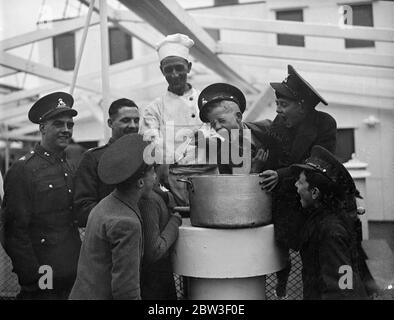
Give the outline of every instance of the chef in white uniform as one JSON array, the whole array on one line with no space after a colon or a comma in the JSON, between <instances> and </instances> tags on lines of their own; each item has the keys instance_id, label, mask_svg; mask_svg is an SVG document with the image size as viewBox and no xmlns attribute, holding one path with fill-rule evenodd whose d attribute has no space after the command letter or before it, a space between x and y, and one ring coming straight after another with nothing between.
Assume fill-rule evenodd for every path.
<instances>
[{"instance_id":1,"label":"chef in white uniform","mask_svg":"<svg viewBox=\"0 0 394 320\"><path fill-rule=\"evenodd\" d=\"M214 174L218 173L217 167L214 163L209 165L201 159L206 157L204 152L198 152L195 142L195 134L199 130L205 138L218 139L218 135L209 125L202 122L199 117L199 109L197 103L198 97L200 92L187 82L187 78L192 66L189 60L189 50L195 43L187 36L179 33L165 37L156 47L160 61L160 69L168 84L168 88L165 94L157 98L143 109L140 125L140 132L145 138L155 142L155 162L164 164L169 166L168 185L175 198L177 205L184 206L189 206L187 185L176 180L198 174Z\"/></svg>"}]
</instances>

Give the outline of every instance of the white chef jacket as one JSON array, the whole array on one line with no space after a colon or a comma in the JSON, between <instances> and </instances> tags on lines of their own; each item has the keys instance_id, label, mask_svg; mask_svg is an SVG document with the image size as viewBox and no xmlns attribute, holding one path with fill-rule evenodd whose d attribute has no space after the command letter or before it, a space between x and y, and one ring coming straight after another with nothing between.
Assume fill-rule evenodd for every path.
<instances>
[{"instance_id":1,"label":"white chef jacket","mask_svg":"<svg viewBox=\"0 0 394 320\"><path fill-rule=\"evenodd\" d=\"M206 137L220 137L211 127L209 124L204 124L199 117L199 110L197 102L199 94L198 90L192 88L180 96L169 91L163 96L156 99L152 102L143 110L141 119L139 132L147 139L155 142L156 146L156 152L162 152L166 164L176 163L184 165L195 164L197 161L194 156L196 147L190 143L196 131L200 129ZM157 161L159 164L164 162Z\"/></svg>"}]
</instances>

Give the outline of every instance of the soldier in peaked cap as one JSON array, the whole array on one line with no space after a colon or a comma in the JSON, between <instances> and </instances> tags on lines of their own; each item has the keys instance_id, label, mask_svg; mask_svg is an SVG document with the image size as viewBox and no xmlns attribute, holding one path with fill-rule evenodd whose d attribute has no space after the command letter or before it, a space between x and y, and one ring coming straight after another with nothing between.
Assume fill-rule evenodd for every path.
<instances>
[{"instance_id":1,"label":"soldier in peaked cap","mask_svg":"<svg viewBox=\"0 0 394 320\"><path fill-rule=\"evenodd\" d=\"M31 152L15 162L7 173L5 180L5 195L3 205L5 212L5 248L12 261L14 272L18 275L18 279L21 289L18 299L66 299L74 282L81 241L72 213L73 183L73 173L67 161L64 151L71 139L74 125L73 117L77 115L77 111L73 109L73 97L65 92L56 92L40 98L32 107L29 112L29 119L34 123L38 123L42 141Z\"/></svg>"},{"instance_id":2,"label":"soldier in peaked cap","mask_svg":"<svg viewBox=\"0 0 394 320\"><path fill-rule=\"evenodd\" d=\"M46 120L53 118L60 114L69 115L73 117L77 115L77 111L72 108L74 101L73 97L69 94L64 92L54 92L56 93L49 94L45 96L40 99L33 105L28 114L29 120L34 123L38 124L42 123Z\"/></svg>"},{"instance_id":3,"label":"soldier in peaked cap","mask_svg":"<svg viewBox=\"0 0 394 320\"><path fill-rule=\"evenodd\" d=\"M350 175L342 164L327 150L320 146L313 146L311 156L302 164L296 164L291 166L292 171L298 179L295 184L306 219L301 231L300 253L303 265L302 275L303 279L303 296L305 300L334 299L367 299L367 294L362 280L358 252L358 245L354 221L348 213L347 209L349 198L357 196L357 191Z\"/></svg>"},{"instance_id":4,"label":"soldier in peaked cap","mask_svg":"<svg viewBox=\"0 0 394 320\"><path fill-rule=\"evenodd\" d=\"M217 166L198 165L194 156L195 148L192 142L195 133L198 129L206 133L208 137L217 136L215 131L211 129L199 120L197 101L199 93L187 80L192 67L189 56L189 51L195 42L186 35L177 33L168 35L157 44L156 48L160 62L160 69L168 84L168 88L165 94L157 98L144 109L141 119L140 132L145 138L153 141L156 145L157 163L164 164L169 172L164 182L173 194L178 205L184 206L189 204L187 186L177 181L177 179L196 174L204 174L217 173Z\"/></svg>"},{"instance_id":5,"label":"soldier in peaked cap","mask_svg":"<svg viewBox=\"0 0 394 320\"><path fill-rule=\"evenodd\" d=\"M139 134L126 134L110 145L100 159L98 167L98 173L100 178L104 183L115 186L115 190L99 202L93 209L88 218L84 241L79 259L77 277L69 299L82 300L141 299L140 286L140 275L143 251L142 220L138 204L140 197L149 195L156 180L156 176L153 165L146 164L143 157L144 150L148 144Z\"/></svg>"},{"instance_id":6,"label":"soldier in peaked cap","mask_svg":"<svg viewBox=\"0 0 394 320\"><path fill-rule=\"evenodd\" d=\"M281 140L284 151L278 159L277 166L274 170L266 170L261 173L262 179L261 183L263 188L273 193L273 218L276 240L285 248L291 248L297 250L299 245L298 230L302 224L303 217L300 213L301 209L294 184L294 179L290 169L290 165L302 162L309 157L313 146L321 145L334 154L336 146L336 121L329 114L315 109L320 102L326 105L327 103L313 87L290 65L288 65L288 76L280 83L271 83L271 87L275 90L277 110L277 115L271 124L270 132ZM287 279L290 268L290 260L288 267L277 274L278 278L277 296L285 296Z\"/></svg>"},{"instance_id":7,"label":"soldier in peaked cap","mask_svg":"<svg viewBox=\"0 0 394 320\"><path fill-rule=\"evenodd\" d=\"M278 156L280 149L279 141L274 137L269 135L269 121L266 120L258 122L245 122L241 120L246 107L246 100L244 95L241 90L234 86L226 83L214 83L204 88L199 96L198 103L200 111L200 119L204 122L210 124L224 139L220 144L229 143L229 149L237 146L244 151L239 152L247 163L243 163L241 167L233 165L231 159L220 159L221 163L219 166L220 173L257 173L262 172L264 168L269 168L273 166L273 162ZM250 142L244 133L248 128L251 134ZM218 151L218 155L221 155L222 151ZM231 155L231 149L228 154Z\"/></svg>"}]
</instances>

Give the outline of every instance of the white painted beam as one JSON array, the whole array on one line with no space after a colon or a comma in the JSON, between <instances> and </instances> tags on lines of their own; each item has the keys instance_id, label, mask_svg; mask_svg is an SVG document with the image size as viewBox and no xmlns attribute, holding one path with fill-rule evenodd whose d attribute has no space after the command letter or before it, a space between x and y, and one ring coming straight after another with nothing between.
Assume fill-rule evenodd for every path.
<instances>
[{"instance_id":1,"label":"white painted beam","mask_svg":"<svg viewBox=\"0 0 394 320\"><path fill-rule=\"evenodd\" d=\"M14 135L15 136L22 136L26 134L28 134L39 131L39 126L40 125L31 123L21 128L16 129L8 131L8 132L2 135L6 137Z\"/></svg>"},{"instance_id":2,"label":"white painted beam","mask_svg":"<svg viewBox=\"0 0 394 320\"><path fill-rule=\"evenodd\" d=\"M73 19L51 23L49 27L44 28L10 38L0 41L0 50L7 50L50 38L63 33L75 31L82 29L86 20L86 16L81 16L81 17ZM160 40L160 34L155 29L144 23L138 23L130 21L119 21L122 15L117 11L109 7L108 15L111 22L129 34L130 34L152 47L154 46L156 42ZM89 26L93 26L99 24L99 18L97 15L92 17ZM99 6L95 3L95 11L99 13ZM89 5L90 1L80 1L83 3Z\"/></svg>"},{"instance_id":3,"label":"white painted beam","mask_svg":"<svg viewBox=\"0 0 394 320\"><path fill-rule=\"evenodd\" d=\"M0 121L3 122L7 122L14 118L17 118L22 117L25 115L27 120L27 115L31 105L23 105L25 106L21 106L10 108L1 108L0 117Z\"/></svg>"},{"instance_id":4,"label":"white painted beam","mask_svg":"<svg viewBox=\"0 0 394 320\"><path fill-rule=\"evenodd\" d=\"M48 26L44 28L10 38L0 41L0 50L7 50L26 45L35 42L47 39L63 33L75 31L83 28L86 20L85 16L77 18L68 20L53 22ZM99 17L93 16L89 26L95 25L99 23Z\"/></svg>"},{"instance_id":5,"label":"white painted beam","mask_svg":"<svg viewBox=\"0 0 394 320\"><path fill-rule=\"evenodd\" d=\"M159 32L149 25L145 23L140 23L137 19L142 20L133 13L131 12L127 13L116 10L108 4L107 7L108 19L117 27L118 27L128 34L136 38L147 45L153 48L157 42L162 38ZM78 0L85 5L89 6L90 2L89 0ZM95 12L99 13L100 11L99 5L96 3L94 7ZM127 21L120 21L121 18ZM134 22L135 17L136 21Z\"/></svg>"},{"instance_id":6,"label":"white painted beam","mask_svg":"<svg viewBox=\"0 0 394 320\"><path fill-rule=\"evenodd\" d=\"M241 56L221 55L221 58L228 62L232 62L236 59L241 66L254 66L265 72L274 69L287 70L287 65L290 64L300 71L311 72L315 72L325 74L350 75L355 77L388 78L394 78L394 69L384 68L379 68L367 66L360 66L328 63L324 63L311 61L304 61L288 59L279 59L271 57L270 58L260 57Z\"/></svg>"},{"instance_id":7,"label":"white painted beam","mask_svg":"<svg viewBox=\"0 0 394 320\"><path fill-rule=\"evenodd\" d=\"M70 85L72 80L72 74L68 72L50 67L12 55L3 51L0 55L0 65L13 68L42 78L54 81L60 83L64 85ZM96 93L100 94L100 90L94 87L89 83L82 84L80 82L77 86L82 89Z\"/></svg>"},{"instance_id":8,"label":"white painted beam","mask_svg":"<svg viewBox=\"0 0 394 320\"><path fill-rule=\"evenodd\" d=\"M273 91L269 85L265 85L264 88L259 95L256 96L254 102L248 107L246 109L243 115L243 120L246 121L256 121L254 120L258 118L258 116L268 104L270 102L274 100L275 96Z\"/></svg>"},{"instance_id":9,"label":"white painted beam","mask_svg":"<svg viewBox=\"0 0 394 320\"><path fill-rule=\"evenodd\" d=\"M108 23L107 0L99 0L100 12L100 36L101 58L101 78L102 98L102 102L101 106L103 111L102 110L102 115L106 114L108 111L110 103L110 90L109 67L110 63L109 52L109 46ZM103 117L102 127L104 134L104 141L102 141L103 144L106 143L111 136L110 128L104 124L104 119ZM91 2L91 4L89 8L93 7Z\"/></svg>"},{"instance_id":10,"label":"white painted beam","mask_svg":"<svg viewBox=\"0 0 394 320\"><path fill-rule=\"evenodd\" d=\"M0 65L10 67L45 79L54 81L59 83L63 85L69 86L72 81L72 74L68 72L58 69L50 67L9 54L10 53L3 52L0 56ZM76 86L81 89L101 95L101 90L95 84L90 81L84 81L78 80ZM112 89L111 94L112 98L116 98L124 96L123 92L119 92L115 89ZM1 98L0 103L2 103Z\"/></svg>"},{"instance_id":11,"label":"white painted beam","mask_svg":"<svg viewBox=\"0 0 394 320\"><path fill-rule=\"evenodd\" d=\"M23 90L12 93L6 95L0 96L0 106L7 104L16 102L20 100L31 98L36 96L65 88L65 84L55 83L51 83L51 84L40 86L36 88Z\"/></svg>"},{"instance_id":12,"label":"white painted beam","mask_svg":"<svg viewBox=\"0 0 394 320\"><path fill-rule=\"evenodd\" d=\"M300 35L329 38L345 38L369 40L387 42L394 42L394 29L385 28L354 26L347 26L342 28L337 25L327 25L311 23L288 21L253 19L237 18L225 16L200 14L196 13L189 13L202 27L207 28L224 29L241 31L245 31L269 33L276 33Z\"/></svg>"},{"instance_id":13,"label":"white painted beam","mask_svg":"<svg viewBox=\"0 0 394 320\"><path fill-rule=\"evenodd\" d=\"M87 97L88 96L81 95L80 98L82 100L83 104L84 107L88 108L91 113L92 117L97 120L100 124L104 124L104 118L103 111L98 104L93 101Z\"/></svg>"},{"instance_id":14,"label":"white painted beam","mask_svg":"<svg viewBox=\"0 0 394 320\"><path fill-rule=\"evenodd\" d=\"M151 54L140 57L110 65L110 74L112 75L125 72L134 69L153 64L157 64L157 57L156 53L152 53L154 54ZM79 79L87 79L96 78L100 76L101 75L100 71L96 71L85 75L81 75Z\"/></svg>"},{"instance_id":15,"label":"white painted beam","mask_svg":"<svg viewBox=\"0 0 394 320\"><path fill-rule=\"evenodd\" d=\"M28 110L29 110L28 108L25 112L15 116L11 117L10 117L6 120L0 120L1 121L6 124L8 125L15 126L21 126L21 124L27 121L29 121L28 116Z\"/></svg>"},{"instance_id":16,"label":"white painted beam","mask_svg":"<svg viewBox=\"0 0 394 320\"><path fill-rule=\"evenodd\" d=\"M0 107L1 112L0 113L0 122L4 122L4 123L16 125L17 124L25 121L29 121L28 118L28 113L33 103L28 103L23 105L17 106L13 105L9 107ZM92 100L90 100L84 95L82 94L75 97L74 106L78 110L85 109L85 103L89 110L90 109L93 116L97 110L90 108L92 104ZM78 107L81 105L83 105L83 108ZM81 104L82 100L83 104Z\"/></svg>"},{"instance_id":17,"label":"white painted beam","mask_svg":"<svg viewBox=\"0 0 394 320\"><path fill-rule=\"evenodd\" d=\"M298 68L297 64L292 64L300 74L307 79L310 84L319 91L324 90L341 93L356 94L364 96L390 98L394 100L394 79L369 78L346 75L331 74L323 72L316 72L316 69L312 72L304 72L304 70ZM256 77L256 82L264 84L268 84L270 82L280 82L287 76L287 67L282 69L272 68L268 70L260 72ZM248 71L252 70L249 66Z\"/></svg>"},{"instance_id":18,"label":"white painted beam","mask_svg":"<svg viewBox=\"0 0 394 320\"><path fill-rule=\"evenodd\" d=\"M22 136L33 133L34 132L38 132L39 130L39 125L37 124L31 123L27 125L20 128L8 131L8 133L3 133L2 137ZM80 112L78 115L75 119L77 121L91 117L91 113L89 110L84 112Z\"/></svg>"},{"instance_id":19,"label":"white painted beam","mask_svg":"<svg viewBox=\"0 0 394 320\"><path fill-rule=\"evenodd\" d=\"M208 34L176 1L166 0L149 0L145 1L129 0L119 0L125 6L136 13L142 18L159 31L166 34L181 32L190 36L195 41L195 45L191 49L191 54L205 65L229 81L233 82L246 91L255 93L259 90L255 88L229 66L222 61L216 54L216 43Z\"/></svg>"},{"instance_id":20,"label":"white painted beam","mask_svg":"<svg viewBox=\"0 0 394 320\"><path fill-rule=\"evenodd\" d=\"M9 68L1 66L0 67L0 77L3 77L13 75L17 73L18 73L18 71L14 69Z\"/></svg>"},{"instance_id":21,"label":"white painted beam","mask_svg":"<svg viewBox=\"0 0 394 320\"><path fill-rule=\"evenodd\" d=\"M42 86L33 89L29 89L12 93L4 96L0 96L0 105L15 102L19 100L29 98L38 95L65 88L65 84L60 83L51 84ZM157 58L156 54L152 54L144 57L121 62L110 66L110 73L111 75L132 70L132 69L137 68L154 63L157 63ZM80 76L78 81L81 82L91 80L100 76L102 72L96 71L91 73Z\"/></svg>"},{"instance_id":22,"label":"white painted beam","mask_svg":"<svg viewBox=\"0 0 394 320\"><path fill-rule=\"evenodd\" d=\"M162 35L158 31L148 24L138 16L134 13L130 11L120 10L116 10L108 5L108 17L110 21L120 28L125 32L137 38L144 43L150 47L154 48L156 44L162 39ZM195 63L193 69L198 72L207 72L206 66L202 64L199 66ZM79 0L86 5L89 5L90 1L84 0ZM96 12L99 12L99 8L96 4L95 8ZM155 53L155 61L157 64L158 60L157 55ZM213 44L211 37L206 41L211 41ZM125 20L133 23L123 22ZM212 48L216 45L212 44Z\"/></svg>"},{"instance_id":23,"label":"white painted beam","mask_svg":"<svg viewBox=\"0 0 394 320\"><path fill-rule=\"evenodd\" d=\"M80 47L79 47L77 56L73 72L73 78L71 84L69 93L72 95L74 91L77 78L78 77L79 69L82 58L89 29L90 22L92 17L95 0L90 0L92 1L90 6L89 7L88 12L84 26L80 43Z\"/></svg>"},{"instance_id":24,"label":"white painted beam","mask_svg":"<svg viewBox=\"0 0 394 320\"><path fill-rule=\"evenodd\" d=\"M188 9L188 13L204 28L222 29L240 31L245 31L267 33L275 33L301 35L314 37L333 38L346 38L387 42L394 42L394 29L390 28L369 27L348 25L343 28L336 24L324 24L288 21L242 18L240 17L232 17L214 14L204 14ZM132 12L123 10L114 10L113 15L117 18L119 22L131 21L132 22L143 23L145 22Z\"/></svg>"},{"instance_id":25,"label":"white painted beam","mask_svg":"<svg viewBox=\"0 0 394 320\"><path fill-rule=\"evenodd\" d=\"M377 109L394 110L394 103L393 99L381 97L370 97L362 95L354 94L333 92L329 91L321 90L320 92L325 99L329 104L332 103L366 108Z\"/></svg>"},{"instance_id":26,"label":"white painted beam","mask_svg":"<svg viewBox=\"0 0 394 320\"><path fill-rule=\"evenodd\" d=\"M320 62L327 63L333 63L349 65L357 65L375 67L394 68L394 56L359 53L352 53L332 51L327 51L293 47L288 46L284 49L283 47L274 47L258 45L241 44L237 43L219 42L218 45L218 52L225 54L239 55L254 56L281 59L289 59Z\"/></svg>"}]
</instances>

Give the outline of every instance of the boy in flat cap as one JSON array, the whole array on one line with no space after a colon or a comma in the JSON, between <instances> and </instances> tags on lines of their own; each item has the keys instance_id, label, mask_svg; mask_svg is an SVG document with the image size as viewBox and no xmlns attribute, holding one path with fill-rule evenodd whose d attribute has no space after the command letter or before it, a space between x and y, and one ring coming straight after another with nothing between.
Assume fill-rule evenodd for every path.
<instances>
[{"instance_id":1,"label":"boy in flat cap","mask_svg":"<svg viewBox=\"0 0 394 320\"><path fill-rule=\"evenodd\" d=\"M104 183L115 186L115 190L99 202L93 209L88 218L85 234L78 263L78 270L76 280L70 295L70 299L77 300L106 300L119 299L136 300L141 299L140 284L140 276L143 251L142 219L138 204L141 197L146 196L150 193L156 180L156 176L153 165L146 164L143 157L144 150L148 145L139 134L134 133L126 135L112 143L101 157L98 166L98 173L100 178Z\"/></svg>"},{"instance_id":2,"label":"boy in flat cap","mask_svg":"<svg viewBox=\"0 0 394 320\"><path fill-rule=\"evenodd\" d=\"M229 143L228 157L219 159L220 164L219 169L220 173L260 173L266 168L272 168L280 150L280 145L278 140L273 136L269 134L269 121L265 120L260 122L242 122L242 116L246 106L246 100L244 94L236 87L226 83L215 83L204 88L198 98L198 104L200 111L199 115L201 120L205 123L210 123L211 127L217 131L224 139L221 144L225 143ZM238 146L240 150L239 155L244 152L249 154L242 154L242 159L247 162L240 165L234 165L230 158L232 147ZM243 133L247 130L251 130L250 142ZM220 149L217 154L223 156ZM244 142L250 144L245 146Z\"/></svg>"},{"instance_id":3,"label":"boy in flat cap","mask_svg":"<svg viewBox=\"0 0 394 320\"><path fill-rule=\"evenodd\" d=\"M121 98L112 102L109 108L109 112L108 125L111 129L111 137L106 145L90 149L84 153L76 172L75 179L74 210L80 227L85 227L89 214L94 206L102 199L114 190L114 186L103 183L99 178L97 169L100 158L107 149L109 145L126 134L134 133L138 132L140 116L138 107L134 101L126 98Z\"/></svg>"},{"instance_id":4,"label":"boy in flat cap","mask_svg":"<svg viewBox=\"0 0 394 320\"><path fill-rule=\"evenodd\" d=\"M312 146L321 145L334 154L336 145L336 122L333 117L326 113L314 108L321 102L327 106L327 103L317 92L290 64L287 77L280 83L270 83L275 92L277 108L277 115L271 125L270 132L280 139L284 151L278 159L277 166L274 170L270 169L262 172L262 188L268 191L273 191L273 220L276 240L285 248L298 249L299 245L299 228L302 223L303 218L294 183L295 181L290 169L290 164L301 163L310 156ZM278 279L278 284L276 291L278 297L285 297L287 279L291 267L290 259L287 268L277 273Z\"/></svg>"},{"instance_id":5,"label":"boy in flat cap","mask_svg":"<svg viewBox=\"0 0 394 320\"><path fill-rule=\"evenodd\" d=\"M74 125L73 118L77 115L77 111L73 109L73 97L65 92L55 92L41 98L33 105L28 114L30 121L39 125L41 136L41 141L32 151L15 162L9 170L5 178L5 195L3 205L5 213L5 250L10 257L21 288L18 299L67 299L69 293L75 279L78 257L81 243L78 230L72 214L73 180L73 173L66 159L64 150L71 139Z\"/></svg>"},{"instance_id":6,"label":"boy in flat cap","mask_svg":"<svg viewBox=\"0 0 394 320\"><path fill-rule=\"evenodd\" d=\"M141 120L140 133L144 135L145 139L153 140L157 144L156 155L160 155L161 159L154 158L157 163L165 163L169 168L168 181L164 181L173 194L178 205L188 205L188 193L185 184L177 181L177 179L196 174L208 174L217 172L216 166L196 165L195 156L188 156L196 149L192 142L195 132L199 129L206 132L208 137L217 134L207 126L204 126L198 116L198 110L197 101L199 92L188 83L188 75L191 70L192 64L189 60L189 50L195 43L187 36L179 33L166 36L156 47L160 61L160 69L168 84L168 89L164 96L158 97L144 109Z\"/></svg>"},{"instance_id":7,"label":"boy in flat cap","mask_svg":"<svg viewBox=\"0 0 394 320\"><path fill-rule=\"evenodd\" d=\"M360 276L357 237L354 221L348 213L348 203L350 198L354 199L358 194L353 181L350 175L342 164L327 150L320 146L313 146L310 157L304 163L290 166L297 179L295 185L306 220L301 230L300 254L303 266L302 274L303 284L303 296L305 300L336 299L367 299L367 294Z\"/></svg>"}]
</instances>

